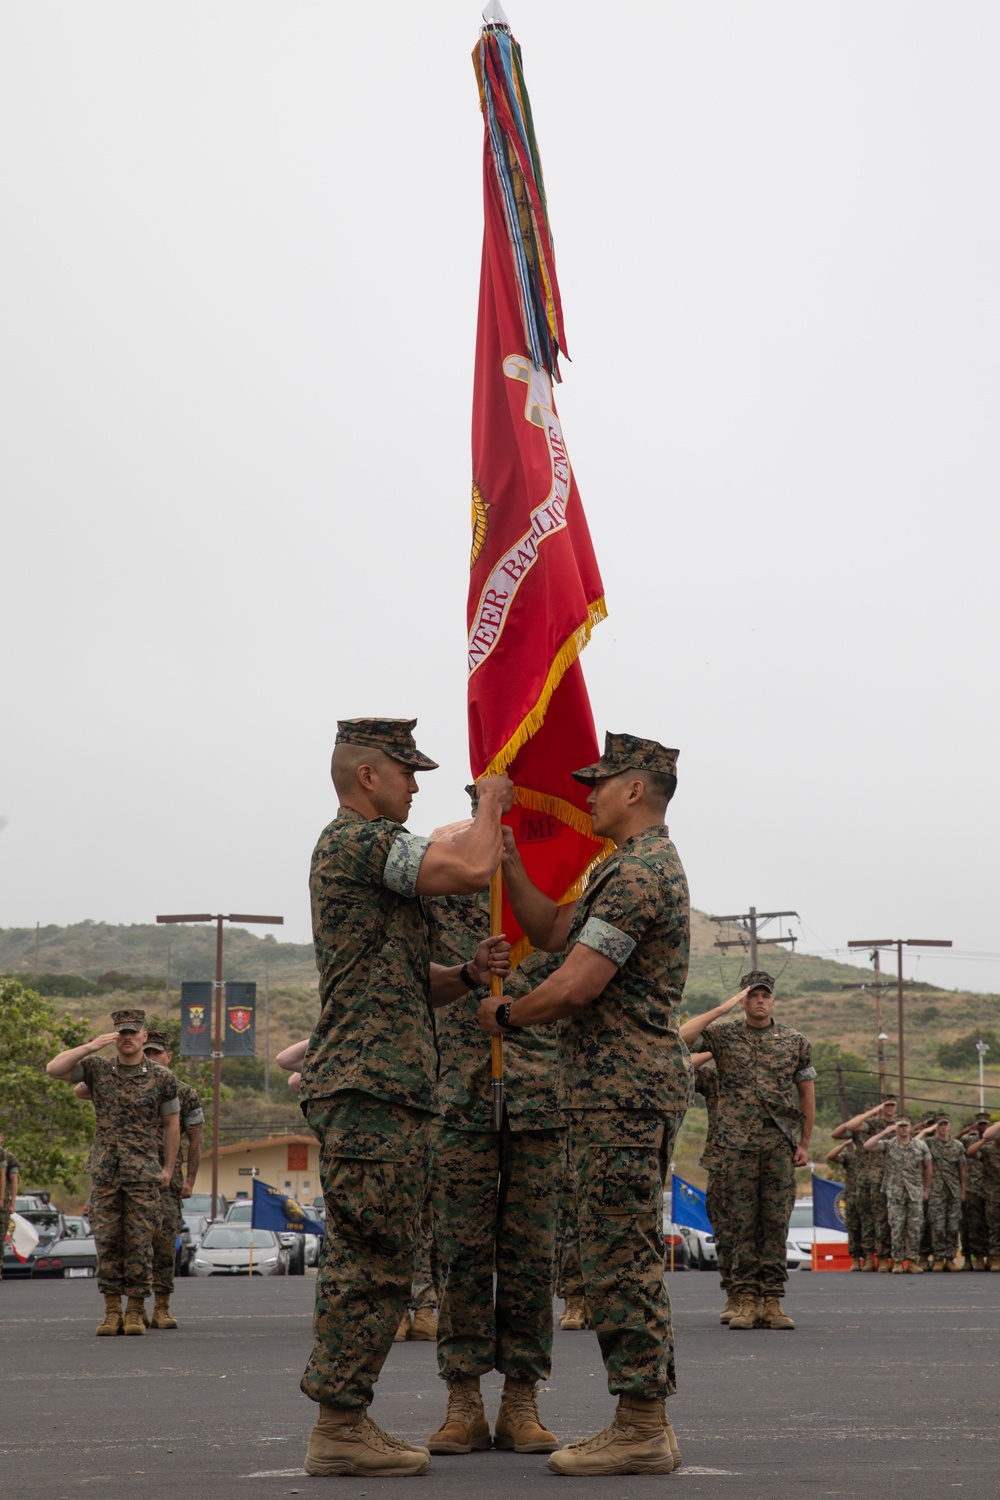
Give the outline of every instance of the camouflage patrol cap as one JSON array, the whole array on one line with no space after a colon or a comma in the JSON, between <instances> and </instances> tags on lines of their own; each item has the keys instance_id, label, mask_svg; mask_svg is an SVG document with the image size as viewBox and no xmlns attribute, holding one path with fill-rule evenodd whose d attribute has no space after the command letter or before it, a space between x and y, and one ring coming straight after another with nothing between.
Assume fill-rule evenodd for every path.
<instances>
[{"instance_id":1,"label":"camouflage patrol cap","mask_svg":"<svg viewBox=\"0 0 1000 1500\"><path fill-rule=\"evenodd\" d=\"M438 768L438 764L421 753L416 747L412 732L418 720L368 718L338 721L337 745L346 744L379 750L413 770L430 770Z\"/></svg>"},{"instance_id":2,"label":"camouflage patrol cap","mask_svg":"<svg viewBox=\"0 0 1000 1500\"><path fill-rule=\"evenodd\" d=\"M883 1105L891 1103L895 1104L898 1102L896 1094L885 1094L882 1099L882 1103Z\"/></svg>"},{"instance_id":3,"label":"camouflage patrol cap","mask_svg":"<svg viewBox=\"0 0 1000 1500\"><path fill-rule=\"evenodd\" d=\"M763 987L773 994L775 987L775 979L765 971L754 970L743 976L740 981L740 989L750 989Z\"/></svg>"},{"instance_id":4,"label":"camouflage patrol cap","mask_svg":"<svg viewBox=\"0 0 1000 1500\"><path fill-rule=\"evenodd\" d=\"M631 735L606 732L604 753L597 762L573 772L573 778L586 785L632 770L653 772L676 777L679 750L667 748L655 741Z\"/></svg>"},{"instance_id":5,"label":"camouflage patrol cap","mask_svg":"<svg viewBox=\"0 0 1000 1500\"><path fill-rule=\"evenodd\" d=\"M112 1013L111 1017L114 1028L119 1032L139 1032L145 1028L145 1011L141 1009L121 1009Z\"/></svg>"},{"instance_id":6,"label":"camouflage patrol cap","mask_svg":"<svg viewBox=\"0 0 1000 1500\"><path fill-rule=\"evenodd\" d=\"M150 1030L147 1036L147 1040L145 1044L145 1050L150 1051L160 1051L165 1052L170 1050L169 1043L166 1033L159 1030Z\"/></svg>"},{"instance_id":7,"label":"camouflage patrol cap","mask_svg":"<svg viewBox=\"0 0 1000 1500\"><path fill-rule=\"evenodd\" d=\"M977 1123L981 1121L989 1123L991 1117L989 1112L984 1110L977 1113L975 1117Z\"/></svg>"}]
</instances>

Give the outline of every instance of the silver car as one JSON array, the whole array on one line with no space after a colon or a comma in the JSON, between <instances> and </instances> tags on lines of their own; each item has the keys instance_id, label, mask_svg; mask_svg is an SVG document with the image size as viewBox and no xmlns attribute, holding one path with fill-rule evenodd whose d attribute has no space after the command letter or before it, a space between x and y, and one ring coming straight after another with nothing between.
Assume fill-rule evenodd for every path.
<instances>
[{"instance_id":1,"label":"silver car","mask_svg":"<svg viewBox=\"0 0 1000 1500\"><path fill-rule=\"evenodd\" d=\"M285 1275L288 1269L288 1254L273 1231L228 1224L214 1224L206 1232L195 1254L190 1273L195 1276L244 1275Z\"/></svg>"}]
</instances>

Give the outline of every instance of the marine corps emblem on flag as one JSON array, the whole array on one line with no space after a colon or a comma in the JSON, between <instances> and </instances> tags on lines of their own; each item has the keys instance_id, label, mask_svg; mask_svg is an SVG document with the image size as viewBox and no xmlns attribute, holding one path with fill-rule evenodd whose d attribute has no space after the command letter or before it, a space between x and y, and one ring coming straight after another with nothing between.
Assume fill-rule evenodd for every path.
<instances>
[{"instance_id":1,"label":"marine corps emblem on flag","mask_svg":"<svg viewBox=\"0 0 1000 1500\"><path fill-rule=\"evenodd\" d=\"M189 1008L188 1030L199 1034L205 1030L204 1024L205 1010L204 1006L192 1005Z\"/></svg>"},{"instance_id":2,"label":"marine corps emblem on flag","mask_svg":"<svg viewBox=\"0 0 1000 1500\"><path fill-rule=\"evenodd\" d=\"M845 1192L842 1190L838 1192L834 1201L834 1212L837 1219L842 1227L846 1228L846 1219Z\"/></svg>"},{"instance_id":3,"label":"marine corps emblem on flag","mask_svg":"<svg viewBox=\"0 0 1000 1500\"><path fill-rule=\"evenodd\" d=\"M247 1009L240 1008L229 1010L229 1024L231 1029L238 1033L247 1032L252 1020L252 1012Z\"/></svg>"}]
</instances>

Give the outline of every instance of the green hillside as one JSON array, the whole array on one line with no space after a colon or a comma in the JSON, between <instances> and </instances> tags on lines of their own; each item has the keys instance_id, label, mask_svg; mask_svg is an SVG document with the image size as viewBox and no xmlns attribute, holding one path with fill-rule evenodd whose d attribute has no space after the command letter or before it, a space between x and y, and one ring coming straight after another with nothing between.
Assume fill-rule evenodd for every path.
<instances>
[{"instance_id":1,"label":"green hillside","mask_svg":"<svg viewBox=\"0 0 1000 1500\"><path fill-rule=\"evenodd\" d=\"M119 925L89 921L66 927L44 926L36 936L35 929L0 929L0 973L11 973L53 999L58 1006L100 1031L110 1028L110 1011L128 1002L177 1024L181 980L214 978L215 932L212 926ZM817 1157L828 1148L827 1131L841 1116L835 1064L839 1061L848 1107L859 1110L878 1098L876 1025L871 969L761 945L759 962L778 978L777 1018L803 1031L812 1041L818 1071L819 1129L815 1141ZM226 1141L301 1127L301 1118L277 1071L268 1098L263 1095L264 989L269 993L270 1055L311 1032L318 1011L317 978L311 945L289 943L226 926L224 976L258 983L258 1059L224 1066L230 1098L223 1106L222 1135ZM935 1105L970 1114L978 1102L976 1037L1000 1030L1000 997L906 984L907 1104L912 1113ZM684 1004L688 1015L705 1010L733 993L749 960L739 949L723 955L713 946L719 929L697 911L692 921L692 959ZM690 1113L677 1152L678 1170L701 1182L697 1161L704 1132L704 1113L698 1106ZM890 1038L884 1045L889 1087L895 1088L897 1063L895 992L892 976L884 977L883 1025ZM987 1057L987 1104L1000 1110L1000 1043Z\"/></svg>"}]
</instances>

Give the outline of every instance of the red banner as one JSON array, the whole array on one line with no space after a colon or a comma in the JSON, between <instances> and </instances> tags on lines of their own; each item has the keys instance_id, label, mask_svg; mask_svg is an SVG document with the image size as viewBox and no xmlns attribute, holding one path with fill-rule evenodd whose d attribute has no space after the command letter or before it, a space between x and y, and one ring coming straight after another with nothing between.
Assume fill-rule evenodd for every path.
<instances>
[{"instance_id":1,"label":"red banner","mask_svg":"<svg viewBox=\"0 0 1000 1500\"><path fill-rule=\"evenodd\" d=\"M537 153L516 43L501 29L487 28L474 56L485 110L484 232L473 404L473 539L468 607L469 733L473 776L506 771L517 785L517 804L508 819L534 883L560 902L578 895L586 871L610 847L592 835L586 788L573 781L570 773L600 755L579 657L594 624L605 616L603 587L552 392L558 348L564 349L559 298ZM505 901L504 928L519 957L527 947Z\"/></svg>"}]
</instances>

